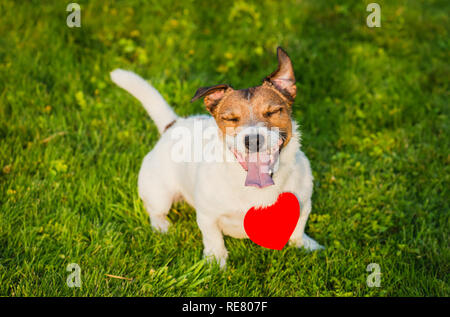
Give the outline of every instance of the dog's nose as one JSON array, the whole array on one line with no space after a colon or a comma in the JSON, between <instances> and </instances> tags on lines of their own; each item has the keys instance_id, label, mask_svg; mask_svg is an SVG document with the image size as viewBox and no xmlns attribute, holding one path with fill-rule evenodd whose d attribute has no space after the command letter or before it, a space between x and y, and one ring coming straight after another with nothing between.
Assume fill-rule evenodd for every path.
<instances>
[{"instance_id":1,"label":"dog's nose","mask_svg":"<svg viewBox=\"0 0 450 317\"><path fill-rule=\"evenodd\" d=\"M263 135L259 134L254 134L250 135L246 135L244 138L244 142L245 146L249 152L257 152L263 147L264 143L265 140Z\"/></svg>"}]
</instances>

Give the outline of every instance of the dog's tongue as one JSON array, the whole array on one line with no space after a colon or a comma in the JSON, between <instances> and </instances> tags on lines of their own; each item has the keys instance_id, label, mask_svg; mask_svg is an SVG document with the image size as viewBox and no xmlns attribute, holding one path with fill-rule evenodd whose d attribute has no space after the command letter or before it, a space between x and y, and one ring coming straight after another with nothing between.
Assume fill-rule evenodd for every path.
<instances>
[{"instance_id":1,"label":"dog's tongue","mask_svg":"<svg viewBox=\"0 0 450 317\"><path fill-rule=\"evenodd\" d=\"M250 153L247 158L247 176L245 182L245 186L254 186L259 188L263 188L274 184L274 183L269 171L270 167L270 157L268 154L255 152L256 153Z\"/></svg>"}]
</instances>

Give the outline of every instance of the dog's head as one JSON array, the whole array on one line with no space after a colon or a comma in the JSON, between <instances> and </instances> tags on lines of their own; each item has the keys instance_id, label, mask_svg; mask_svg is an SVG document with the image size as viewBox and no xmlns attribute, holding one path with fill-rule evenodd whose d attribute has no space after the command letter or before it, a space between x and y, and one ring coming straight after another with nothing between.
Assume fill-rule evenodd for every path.
<instances>
[{"instance_id":1,"label":"dog's head","mask_svg":"<svg viewBox=\"0 0 450 317\"><path fill-rule=\"evenodd\" d=\"M280 46L277 50L278 60L278 68L271 74L265 78L260 86L237 90L225 84L199 88L191 102L203 97L207 109L215 119L225 143L241 165L248 172L245 185L262 188L274 184L272 178L275 165L278 161L279 153L290 141L292 134L291 110L296 94L295 76L290 58Z\"/></svg>"}]
</instances>

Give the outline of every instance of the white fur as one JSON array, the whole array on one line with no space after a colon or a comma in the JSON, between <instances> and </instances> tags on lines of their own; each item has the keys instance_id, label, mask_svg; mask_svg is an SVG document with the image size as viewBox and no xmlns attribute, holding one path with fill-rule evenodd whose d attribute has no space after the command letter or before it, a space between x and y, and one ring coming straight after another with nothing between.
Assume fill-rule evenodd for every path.
<instances>
[{"instance_id":1,"label":"white fur","mask_svg":"<svg viewBox=\"0 0 450 317\"><path fill-rule=\"evenodd\" d=\"M313 187L313 178L308 160L300 148L300 135L297 129L297 124L293 121L293 135L290 141L280 153L278 170L273 175L274 185L260 189L253 187L244 186L246 173L232 154L227 156L233 159L223 162L175 162L171 157L171 151L177 141L170 132L182 127L192 132L195 124L201 119L203 130L217 126L215 120L209 116L193 116L186 118L178 118L173 127L163 134L155 146L144 158L139 174L138 184L139 194L149 215L153 228L166 233L170 225L166 217L174 200L182 198L196 209L198 226L202 232L205 256L215 258L223 268L228 254L224 244L223 234L238 238L246 238L243 221L247 210L254 206L265 206L273 204L281 192L292 192L297 196L301 207L301 215L296 228L290 239L290 244L312 250L323 248L303 232L311 209L311 198ZM140 77L130 72L115 69L111 74L113 80L140 100L161 131L169 123L177 117L158 92ZM219 148L224 144L217 131L208 142L216 142ZM195 141L192 137L192 147Z\"/></svg>"},{"instance_id":2,"label":"white fur","mask_svg":"<svg viewBox=\"0 0 450 317\"><path fill-rule=\"evenodd\" d=\"M162 133L168 124L177 119L177 116L158 91L144 80L144 79L132 72L120 69L116 69L110 74L113 82L130 93L141 102L151 118L152 118L157 126L159 132Z\"/></svg>"}]
</instances>

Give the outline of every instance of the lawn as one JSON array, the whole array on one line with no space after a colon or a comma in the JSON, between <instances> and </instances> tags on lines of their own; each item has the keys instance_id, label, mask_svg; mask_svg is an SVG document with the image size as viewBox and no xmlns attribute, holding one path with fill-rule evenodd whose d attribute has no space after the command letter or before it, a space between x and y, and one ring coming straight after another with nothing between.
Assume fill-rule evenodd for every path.
<instances>
[{"instance_id":1,"label":"lawn","mask_svg":"<svg viewBox=\"0 0 450 317\"><path fill-rule=\"evenodd\" d=\"M450 296L449 200L450 174L449 131L449 8L449 1L381 1L381 28L369 28L366 23L368 1L341 1L337 4L323 0L279 1L103 1L81 1L81 28L68 28L66 22L68 1L22 1L2 0L0 4L0 296ZM276 46L284 47L294 62L298 92L292 116L301 124L303 152L309 157L315 179L312 212L305 231L327 248L323 251L310 253L289 246L280 251L264 249L247 240L225 239L230 255L226 271L202 261L202 243L193 208L183 203L175 204L168 215L173 225L166 236L154 232L137 193L137 176L142 159L159 138L155 126L139 103L109 80L109 72L116 67L133 70L151 82L181 116L206 112L201 102L188 102L198 87L230 82L235 88L253 87L276 68ZM81 288L66 286L68 264L77 263L81 269ZM379 287L368 287L368 264L378 263L381 274Z\"/></svg>"}]
</instances>

